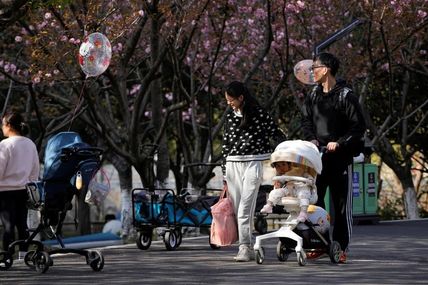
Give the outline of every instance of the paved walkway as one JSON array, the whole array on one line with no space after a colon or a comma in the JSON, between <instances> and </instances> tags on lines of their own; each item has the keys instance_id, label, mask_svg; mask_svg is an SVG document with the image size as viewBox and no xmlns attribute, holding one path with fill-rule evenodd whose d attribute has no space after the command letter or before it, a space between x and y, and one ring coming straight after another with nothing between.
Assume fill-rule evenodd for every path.
<instances>
[{"instance_id":1,"label":"paved walkway","mask_svg":"<svg viewBox=\"0 0 428 285\"><path fill-rule=\"evenodd\" d=\"M196 238L184 239L180 247L174 251L167 251L162 242L153 242L149 250L143 251L138 249L135 244L131 244L101 249L105 258L105 268L100 272L93 272L81 256L73 255L54 256L54 265L44 274L40 275L26 267L23 262L17 262L7 271L0 271L0 284L86 284L231 284L335 284L428 284L428 219L413 221L380 222L376 225L356 225L353 229L353 240L348 264L332 264L328 258L310 261L304 267L297 265L294 253L287 262L278 262L275 251L276 239L264 244L266 251L266 258L263 264L259 265L254 262L244 263L235 263L233 257L237 251L237 246L213 250L209 247L207 236Z\"/></svg>"}]
</instances>

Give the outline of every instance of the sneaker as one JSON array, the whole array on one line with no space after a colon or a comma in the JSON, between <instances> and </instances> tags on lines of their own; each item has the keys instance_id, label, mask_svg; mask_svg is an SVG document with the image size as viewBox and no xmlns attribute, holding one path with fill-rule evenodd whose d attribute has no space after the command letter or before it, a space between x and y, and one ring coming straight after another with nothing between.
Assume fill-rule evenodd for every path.
<instances>
[{"instance_id":1,"label":"sneaker","mask_svg":"<svg viewBox=\"0 0 428 285\"><path fill-rule=\"evenodd\" d=\"M316 251L306 252L307 259L314 260L321 258L325 253L324 252Z\"/></svg>"},{"instance_id":2,"label":"sneaker","mask_svg":"<svg viewBox=\"0 0 428 285\"><path fill-rule=\"evenodd\" d=\"M254 251L248 246L246 245L242 245L239 247L239 251L237 255L234 259L237 262L247 262L255 259Z\"/></svg>"},{"instance_id":3,"label":"sneaker","mask_svg":"<svg viewBox=\"0 0 428 285\"><path fill-rule=\"evenodd\" d=\"M340 255L339 262L340 263L344 264L347 263L347 253L344 251L342 251Z\"/></svg>"}]
</instances>

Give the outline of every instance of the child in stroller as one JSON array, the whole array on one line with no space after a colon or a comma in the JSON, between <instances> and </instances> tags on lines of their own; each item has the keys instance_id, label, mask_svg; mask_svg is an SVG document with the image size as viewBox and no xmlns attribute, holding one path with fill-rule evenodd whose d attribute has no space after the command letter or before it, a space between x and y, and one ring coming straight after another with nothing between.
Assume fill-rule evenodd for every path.
<instances>
[{"instance_id":1,"label":"child in stroller","mask_svg":"<svg viewBox=\"0 0 428 285\"><path fill-rule=\"evenodd\" d=\"M18 240L12 243L5 252L0 252L0 270L7 270L12 266L15 247L21 245L34 248L26 253L24 259L25 264L41 273L45 273L53 263L51 255L58 253L75 253L85 256L87 264L95 271L100 271L104 264L104 258L100 252L93 250L82 250L65 248L62 238L62 227L67 211L71 209L74 195L85 195L91 179L100 167L100 157L102 150L90 146L83 142L78 134L73 132L62 132L52 137L48 142L45 153L44 170L42 181L27 183L28 207L34 210L40 211L40 222L36 229L30 229L30 237L25 240ZM43 232L48 236L56 239L62 248L45 251L43 243L35 239L36 235Z\"/></svg>"},{"instance_id":2,"label":"child in stroller","mask_svg":"<svg viewBox=\"0 0 428 285\"><path fill-rule=\"evenodd\" d=\"M287 141L280 144L271 155L271 164L275 169L277 176L273 177L274 184L274 188L270 193L266 204L259 212L268 214L272 212L273 206L277 205L281 205L281 201L282 197L290 196L299 198L300 208L300 212L297 218L298 222L304 222L308 217L308 206L317 202L317 195L315 183L309 183L300 182L295 180L287 181L284 176L303 177L315 181L316 174L321 172L322 166L319 160L317 159L306 160L300 156L296 155L297 148L317 148L309 142L303 141ZM295 152L289 148L296 148Z\"/></svg>"},{"instance_id":3,"label":"child in stroller","mask_svg":"<svg viewBox=\"0 0 428 285\"><path fill-rule=\"evenodd\" d=\"M338 263L340 254L340 246L336 241L330 242L329 231L329 217L326 211L322 208L310 205L316 203L317 199L315 181L317 173L321 173L322 167L321 156L316 146L310 142L298 140L286 141L279 144L271 156L271 160L277 171L277 175L273 178L275 189L270 192L267 204L263 207L262 211L266 213L272 212L272 207L276 205L282 205L289 214L287 221L280 223L284 225L277 231L256 237L256 242L254 246L257 263L262 263L264 259L264 250L260 243L265 239L274 238L280 238L277 248L277 256L280 261L284 261L288 259L288 255L293 251L293 247L297 255L298 264L302 266L306 264L306 254L305 250L328 253L332 262Z\"/></svg>"}]
</instances>

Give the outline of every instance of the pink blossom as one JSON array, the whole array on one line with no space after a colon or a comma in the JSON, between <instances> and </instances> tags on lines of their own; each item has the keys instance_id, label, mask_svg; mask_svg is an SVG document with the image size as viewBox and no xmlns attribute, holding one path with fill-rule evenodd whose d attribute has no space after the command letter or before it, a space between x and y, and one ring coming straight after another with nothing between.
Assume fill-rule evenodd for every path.
<instances>
[{"instance_id":1,"label":"pink blossom","mask_svg":"<svg viewBox=\"0 0 428 285\"><path fill-rule=\"evenodd\" d=\"M33 77L32 82L35 84L40 83L41 79L40 77L36 76L37 77Z\"/></svg>"},{"instance_id":2,"label":"pink blossom","mask_svg":"<svg viewBox=\"0 0 428 285\"><path fill-rule=\"evenodd\" d=\"M45 12L44 18L47 20L51 18L52 16L53 15L49 12L47 12L46 14Z\"/></svg>"},{"instance_id":3,"label":"pink blossom","mask_svg":"<svg viewBox=\"0 0 428 285\"><path fill-rule=\"evenodd\" d=\"M39 30L43 28L48 24L46 23L48 22L44 21L43 22L37 25L37 26Z\"/></svg>"},{"instance_id":4,"label":"pink blossom","mask_svg":"<svg viewBox=\"0 0 428 285\"><path fill-rule=\"evenodd\" d=\"M141 84L134 84L131 89L130 91L130 95L133 95L137 93L141 88Z\"/></svg>"},{"instance_id":5,"label":"pink blossom","mask_svg":"<svg viewBox=\"0 0 428 285\"><path fill-rule=\"evenodd\" d=\"M171 92L169 92L165 94L165 96L166 100L171 101L173 100L173 93Z\"/></svg>"},{"instance_id":6,"label":"pink blossom","mask_svg":"<svg viewBox=\"0 0 428 285\"><path fill-rule=\"evenodd\" d=\"M67 36L63 35L64 36L61 36L60 40L63 42L67 41L68 37L67 39Z\"/></svg>"},{"instance_id":7,"label":"pink blossom","mask_svg":"<svg viewBox=\"0 0 428 285\"><path fill-rule=\"evenodd\" d=\"M143 10L139 10L138 13L141 17L144 17L144 13L145 14Z\"/></svg>"},{"instance_id":8,"label":"pink blossom","mask_svg":"<svg viewBox=\"0 0 428 285\"><path fill-rule=\"evenodd\" d=\"M296 3L298 7L302 9L305 8L305 3L302 1L298 0Z\"/></svg>"},{"instance_id":9,"label":"pink blossom","mask_svg":"<svg viewBox=\"0 0 428 285\"><path fill-rule=\"evenodd\" d=\"M418 17L423 19L424 18L427 16L427 12L420 10L418 10L417 15L418 13Z\"/></svg>"},{"instance_id":10,"label":"pink blossom","mask_svg":"<svg viewBox=\"0 0 428 285\"><path fill-rule=\"evenodd\" d=\"M59 74L59 70L57 69L56 68L53 72L55 76L56 75Z\"/></svg>"},{"instance_id":11,"label":"pink blossom","mask_svg":"<svg viewBox=\"0 0 428 285\"><path fill-rule=\"evenodd\" d=\"M352 49L353 47L351 43L348 43L347 46L349 49Z\"/></svg>"},{"instance_id":12,"label":"pink blossom","mask_svg":"<svg viewBox=\"0 0 428 285\"><path fill-rule=\"evenodd\" d=\"M53 76L52 75L51 73L47 73L46 72L45 77L49 78Z\"/></svg>"},{"instance_id":13,"label":"pink blossom","mask_svg":"<svg viewBox=\"0 0 428 285\"><path fill-rule=\"evenodd\" d=\"M379 68L385 71L389 71L389 65L390 64L386 63L384 64Z\"/></svg>"},{"instance_id":14,"label":"pink blossom","mask_svg":"<svg viewBox=\"0 0 428 285\"><path fill-rule=\"evenodd\" d=\"M75 43L75 39L74 38L70 38L69 41L70 43L74 44Z\"/></svg>"},{"instance_id":15,"label":"pink blossom","mask_svg":"<svg viewBox=\"0 0 428 285\"><path fill-rule=\"evenodd\" d=\"M16 65L15 65L11 63L9 66L11 74L12 73L14 73L15 72L17 68Z\"/></svg>"},{"instance_id":16,"label":"pink blossom","mask_svg":"<svg viewBox=\"0 0 428 285\"><path fill-rule=\"evenodd\" d=\"M22 42L22 37L20 36L16 36L15 39L16 42Z\"/></svg>"},{"instance_id":17,"label":"pink blossom","mask_svg":"<svg viewBox=\"0 0 428 285\"><path fill-rule=\"evenodd\" d=\"M422 55L426 55L427 54L427 50L421 50L418 52Z\"/></svg>"}]
</instances>

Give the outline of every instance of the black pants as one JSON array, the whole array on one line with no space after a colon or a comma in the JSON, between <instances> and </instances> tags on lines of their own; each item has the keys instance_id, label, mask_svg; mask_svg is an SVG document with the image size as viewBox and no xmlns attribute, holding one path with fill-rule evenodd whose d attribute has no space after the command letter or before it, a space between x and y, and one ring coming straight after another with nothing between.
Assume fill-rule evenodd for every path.
<instances>
[{"instance_id":1,"label":"black pants","mask_svg":"<svg viewBox=\"0 0 428 285\"><path fill-rule=\"evenodd\" d=\"M327 188L329 187L333 209L333 218L334 226L332 236L333 240L339 242L343 251L347 250L349 245L352 233L352 164L344 164L342 160L338 160L336 157L325 154L322 159L323 165L323 169L321 175L318 176L316 181L318 197L317 205L325 209L325 205L324 200Z\"/></svg>"},{"instance_id":2,"label":"black pants","mask_svg":"<svg viewBox=\"0 0 428 285\"><path fill-rule=\"evenodd\" d=\"M9 246L15 239L15 226L17 229L19 239L24 239L28 238L27 223L27 212L28 212L26 204L27 200L27 193L25 189L24 190L6 191L0 191L0 220L4 226L3 243L3 249L7 251ZM26 251L26 247L20 246L20 251Z\"/></svg>"}]
</instances>

